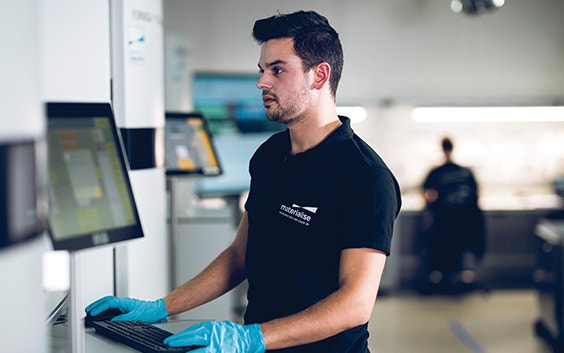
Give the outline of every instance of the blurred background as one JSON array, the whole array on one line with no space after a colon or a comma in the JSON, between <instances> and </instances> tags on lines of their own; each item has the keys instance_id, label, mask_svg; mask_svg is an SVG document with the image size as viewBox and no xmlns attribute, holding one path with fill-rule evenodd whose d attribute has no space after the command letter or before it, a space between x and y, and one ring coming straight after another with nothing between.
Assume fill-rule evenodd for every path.
<instances>
[{"instance_id":1,"label":"blurred background","mask_svg":"<svg viewBox=\"0 0 564 353\"><path fill-rule=\"evenodd\" d=\"M157 299L196 274L233 239L249 187L248 161L257 146L282 127L266 122L257 83L260 48L252 39L252 25L257 19L298 10L314 10L326 16L341 37L346 62L337 95L339 113L351 117L353 129L381 155L400 182L403 199L371 323L370 349L374 352L414 352L530 353L563 352L564 322L564 222L564 32L562 0L302 0L104 0L92 1L54 0L23 0L16 2L0 1L0 78L0 105L5 109L0 121L0 277L3 289L0 304L0 341L14 352L78 352L77 342L90 349L97 336L80 329L84 306L100 296L113 295ZM48 225L51 211L46 152L47 117L45 102L101 103L111 105L130 166L128 173L144 234L133 234L141 239L83 249L55 249ZM425 248L426 205L421 188L428 172L444 162L440 141L446 135L454 141L453 161L471 170L477 182L486 238L483 258L463 257L471 275L462 291L421 291L421 282L427 278ZM200 171L171 174L164 160L169 113L188 114L201 113L207 121L215 149L206 150L220 161L210 177ZM246 304L244 284L231 293L177 318L181 320L240 320ZM69 322L79 323L77 331L58 330Z\"/></svg>"}]
</instances>

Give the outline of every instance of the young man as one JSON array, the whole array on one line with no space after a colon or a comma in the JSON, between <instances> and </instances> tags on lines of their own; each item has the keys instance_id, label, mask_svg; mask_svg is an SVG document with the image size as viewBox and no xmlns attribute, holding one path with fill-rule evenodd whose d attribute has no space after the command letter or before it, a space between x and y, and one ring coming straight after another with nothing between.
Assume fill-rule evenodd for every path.
<instances>
[{"instance_id":1,"label":"young man","mask_svg":"<svg viewBox=\"0 0 564 353\"><path fill-rule=\"evenodd\" d=\"M164 342L172 346L203 345L203 352L261 352L278 349L290 352L368 352L367 324L375 302L386 257L389 253L394 222L401 204L399 187L393 175L376 153L352 131L349 118L337 116L335 98L343 63L343 55L338 35L325 18L314 12L300 12L275 16L255 22L253 35L262 47L258 65L262 75L256 85L261 90L267 118L286 125L286 130L271 137L256 152L250 162L251 185L243 216L234 242L201 273L162 299L152 302L128 298L106 297L90 305L86 310L93 314L117 306L125 313L117 319L138 319L153 322L196 307L222 295L247 278L249 286L245 325L228 322L204 322L170 337Z\"/></svg>"}]
</instances>

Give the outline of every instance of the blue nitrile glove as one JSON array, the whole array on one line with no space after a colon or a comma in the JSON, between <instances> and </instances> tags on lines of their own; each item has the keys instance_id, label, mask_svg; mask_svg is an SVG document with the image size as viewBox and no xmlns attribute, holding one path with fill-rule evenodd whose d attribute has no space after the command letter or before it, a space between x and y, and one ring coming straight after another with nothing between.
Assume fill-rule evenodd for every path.
<instances>
[{"instance_id":1,"label":"blue nitrile glove","mask_svg":"<svg viewBox=\"0 0 564 353\"><path fill-rule=\"evenodd\" d=\"M259 324L243 325L228 321L218 322L208 321L190 327L181 332L168 337L163 342L171 347L194 346L201 346L203 347L192 351L189 353L213 353L217 352L228 353L263 353L266 349L264 342L262 331Z\"/></svg>"},{"instance_id":2,"label":"blue nitrile glove","mask_svg":"<svg viewBox=\"0 0 564 353\"><path fill-rule=\"evenodd\" d=\"M106 296L92 303L85 308L86 312L93 316L95 316L109 309L117 308L125 314L116 316L111 321L126 321L130 320L135 321L142 321L148 323L152 323L160 321L168 317L168 313L166 310L166 305L163 299L159 299L154 301L146 301L127 297L121 298L110 296Z\"/></svg>"}]
</instances>

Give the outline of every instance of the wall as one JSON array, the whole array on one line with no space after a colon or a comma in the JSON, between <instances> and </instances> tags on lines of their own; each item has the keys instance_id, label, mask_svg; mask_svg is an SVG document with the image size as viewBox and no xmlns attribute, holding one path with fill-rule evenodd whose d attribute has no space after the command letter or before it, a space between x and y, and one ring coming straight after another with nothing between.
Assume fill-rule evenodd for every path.
<instances>
[{"instance_id":1,"label":"wall","mask_svg":"<svg viewBox=\"0 0 564 353\"><path fill-rule=\"evenodd\" d=\"M0 71L0 104L2 111L0 118L0 144L4 145L32 140L39 144L45 128L42 113L40 91L39 14L37 0L25 0L16 2L0 1L0 42L2 47ZM42 254L45 249L44 238L36 238L18 244L0 248L0 281L2 289L0 304L0 340L3 351L8 347L11 352L47 352L48 335L44 325L43 307L42 270ZM16 234L1 234L5 238L17 241L23 230L15 228ZM37 175L37 190L43 190L42 175ZM35 163L39 170L40 163L33 161L25 161L22 166L27 167ZM3 207L2 213L23 209L17 205L7 210ZM15 218L22 219L30 217L30 214L18 214ZM21 186L33 189L35 185L28 185L26 181L22 181ZM9 196L6 190L1 190L3 201ZM2 169L10 164L2 161ZM37 161L42 159L39 151ZM35 175L29 179L33 182ZM3 223L2 232L6 229ZM7 171L1 170L2 175ZM22 205L28 206L25 201Z\"/></svg>"}]
</instances>

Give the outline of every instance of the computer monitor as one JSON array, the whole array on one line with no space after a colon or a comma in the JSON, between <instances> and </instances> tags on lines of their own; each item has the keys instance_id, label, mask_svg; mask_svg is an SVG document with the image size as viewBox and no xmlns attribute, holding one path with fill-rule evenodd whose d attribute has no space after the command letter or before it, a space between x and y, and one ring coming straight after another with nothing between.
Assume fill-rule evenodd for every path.
<instances>
[{"instance_id":1,"label":"computer monitor","mask_svg":"<svg viewBox=\"0 0 564 353\"><path fill-rule=\"evenodd\" d=\"M127 164L111 107L109 103L68 103L54 102L46 104L47 120L48 168L49 230L54 249L73 251L143 237L143 233L128 174Z\"/></svg>"},{"instance_id":2,"label":"computer monitor","mask_svg":"<svg viewBox=\"0 0 564 353\"><path fill-rule=\"evenodd\" d=\"M0 190L2 190L0 200L0 249L9 246L34 238L42 233L45 229L45 215L39 206L42 192L38 184L38 173L36 153L36 143L33 139L5 141L0 143Z\"/></svg>"},{"instance_id":3,"label":"computer monitor","mask_svg":"<svg viewBox=\"0 0 564 353\"><path fill-rule=\"evenodd\" d=\"M167 175L217 176L223 173L220 162L213 143L212 136L209 129L207 121L201 113L185 113L167 112L165 115L165 136L166 152L165 159Z\"/></svg>"},{"instance_id":4,"label":"computer monitor","mask_svg":"<svg viewBox=\"0 0 564 353\"><path fill-rule=\"evenodd\" d=\"M256 73L203 72L196 72L193 76L192 85L192 93L195 110L202 112L209 121L211 130L215 135L230 133L255 134L253 133L276 132L285 129L285 125L267 120L260 92L256 85L260 76Z\"/></svg>"}]
</instances>

